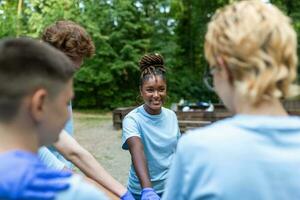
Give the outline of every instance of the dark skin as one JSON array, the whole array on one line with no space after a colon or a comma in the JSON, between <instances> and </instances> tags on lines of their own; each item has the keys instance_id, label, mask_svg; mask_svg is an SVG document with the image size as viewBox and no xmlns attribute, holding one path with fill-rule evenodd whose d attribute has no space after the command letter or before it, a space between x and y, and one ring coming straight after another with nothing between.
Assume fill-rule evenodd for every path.
<instances>
[{"instance_id":1,"label":"dark skin","mask_svg":"<svg viewBox=\"0 0 300 200\"><path fill-rule=\"evenodd\" d=\"M140 88L140 93L143 98L144 102L144 107L147 113L152 114L150 115L155 115L159 114L166 95L166 83L161 76L154 76L147 80L144 80L143 84ZM136 136L127 139L127 143L130 152L133 165L136 173L139 179L142 188L147 188L152 187L152 185L149 173L147 161L144 151L144 146L140 138Z\"/></svg>"},{"instance_id":2,"label":"dark skin","mask_svg":"<svg viewBox=\"0 0 300 200\"><path fill-rule=\"evenodd\" d=\"M144 147L139 137L138 137L135 136L128 139L127 142L131 156L132 162L136 173L140 181L140 182L142 188L152 187L149 174L148 169L147 161L144 152Z\"/></svg>"}]
</instances>

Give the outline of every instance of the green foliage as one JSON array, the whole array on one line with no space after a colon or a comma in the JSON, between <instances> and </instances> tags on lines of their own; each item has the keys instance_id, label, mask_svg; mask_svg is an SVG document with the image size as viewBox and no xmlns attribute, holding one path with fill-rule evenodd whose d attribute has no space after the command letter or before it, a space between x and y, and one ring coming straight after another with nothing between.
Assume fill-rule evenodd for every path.
<instances>
[{"instance_id":1,"label":"green foliage","mask_svg":"<svg viewBox=\"0 0 300 200\"><path fill-rule=\"evenodd\" d=\"M75 88L76 96L73 103L74 107L83 108L110 109L117 107L133 105L139 103L139 71L138 62L143 54L151 52L159 52L164 56L168 74L169 103L183 98L193 101L218 101L216 96L205 88L202 80L206 65L203 50L204 38L207 24L216 9L234 0L215 0L211 1L197 0L62 0L0 0L0 34L1 38L9 36L13 37L22 35L38 38L45 27L58 20L65 19L73 20L86 28L95 42L96 50L96 55L91 59L86 60L83 66L75 77ZM298 33L300 32L300 1L284 0L270 0L293 19L293 24Z\"/></svg>"}]
</instances>

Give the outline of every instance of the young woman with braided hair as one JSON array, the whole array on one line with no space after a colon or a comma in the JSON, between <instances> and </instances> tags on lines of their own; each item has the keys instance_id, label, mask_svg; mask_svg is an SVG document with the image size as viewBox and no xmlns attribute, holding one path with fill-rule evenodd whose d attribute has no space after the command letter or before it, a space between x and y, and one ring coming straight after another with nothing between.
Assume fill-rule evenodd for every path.
<instances>
[{"instance_id":1,"label":"young woman with braided hair","mask_svg":"<svg viewBox=\"0 0 300 200\"><path fill-rule=\"evenodd\" d=\"M177 118L174 112L166 108L162 107L167 94L166 72L162 56L158 54L149 54L142 57L139 64L141 72L140 81L140 93L145 103L132 111L123 119L122 142L122 148L130 151L132 162L129 174L128 189L134 196L136 200L159 200L164 190L164 184L180 134Z\"/></svg>"}]
</instances>

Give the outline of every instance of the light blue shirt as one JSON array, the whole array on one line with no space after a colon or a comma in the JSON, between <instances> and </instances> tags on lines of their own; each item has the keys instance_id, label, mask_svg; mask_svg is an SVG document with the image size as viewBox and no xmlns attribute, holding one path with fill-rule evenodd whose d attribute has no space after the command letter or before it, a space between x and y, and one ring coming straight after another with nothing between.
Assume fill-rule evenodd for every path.
<instances>
[{"instance_id":1,"label":"light blue shirt","mask_svg":"<svg viewBox=\"0 0 300 200\"><path fill-rule=\"evenodd\" d=\"M64 158L64 156L60 154L54 146L50 146L48 147L47 147L52 154L67 167L70 169L73 169L73 164ZM68 108L70 116L70 117L65 126L64 129L69 135L73 136L73 123L72 110L72 106L71 101L69 105L68 104ZM50 159L44 160L48 166L53 164L58 162L54 160L52 160L50 158L50 156L47 157Z\"/></svg>"},{"instance_id":2,"label":"light blue shirt","mask_svg":"<svg viewBox=\"0 0 300 200\"><path fill-rule=\"evenodd\" d=\"M70 187L69 189L62 192L58 193L55 199L56 200L108 200L108 198L98 189L95 186L90 184L83 180L81 176L75 175L74 175L69 179L70 183Z\"/></svg>"},{"instance_id":3,"label":"light blue shirt","mask_svg":"<svg viewBox=\"0 0 300 200\"><path fill-rule=\"evenodd\" d=\"M217 122L209 126L197 129L189 132L180 139L174 159L170 170L165 192L162 199L167 200L173 199L180 200L234 200L238 199L247 200L300 200L300 117L251 116L243 115L237 115L237 116Z\"/></svg>"},{"instance_id":4,"label":"light blue shirt","mask_svg":"<svg viewBox=\"0 0 300 200\"><path fill-rule=\"evenodd\" d=\"M140 137L144 147L144 151L153 188L158 193L162 193L164 189L164 184L176 147L180 133L177 118L174 112L164 107L159 115L151 115L146 112L143 106L141 106L128 113L123 121L122 140L122 148L126 150L128 147L126 141L129 138L135 136ZM129 173L128 188L133 194L141 194L141 186L132 164Z\"/></svg>"},{"instance_id":5,"label":"light blue shirt","mask_svg":"<svg viewBox=\"0 0 300 200\"><path fill-rule=\"evenodd\" d=\"M61 161L52 153L50 151L47 147L40 147L38 151L38 155L41 161L50 168L54 169L61 170L65 167L65 164Z\"/></svg>"},{"instance_id":6,"label":"light blue shirt","mask_svg":"<svg viewBox=\"0 0 300 200\"><path fill-rule=\"evenodd\" d=\"M66 124L64 128L64 129L69 135L73 136L74 132L73 121L73 117L72 106L71 101L68 107L69 112L70 116L69 119Z\"/></svg>"}]
</instances>

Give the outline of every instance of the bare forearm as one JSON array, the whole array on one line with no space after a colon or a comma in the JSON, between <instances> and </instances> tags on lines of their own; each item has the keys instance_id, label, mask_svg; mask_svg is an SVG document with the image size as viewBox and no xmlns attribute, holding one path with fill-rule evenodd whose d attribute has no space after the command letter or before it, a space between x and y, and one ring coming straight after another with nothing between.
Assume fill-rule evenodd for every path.
<instances>
[{"instance_id":1,"label":"bare forearm","mask_svg":"<svg viewBox=\"0 0 300 200\"><path fill-rule=\"evenodd\" d=\"M140 181L141 187L144 188L148 187L152 187L152 186L148 170L146 157L145 157L143 145L140 140L141 139L135 138L129 138L127 144L128 142L130 152L131 154L133 165L135 169L137 175Z\"/></svg>"},{"instance_id":2,"label":"bare forearm","mask_svg":"<svg viewBox=\"0 0 300 200\"><path fill-rule=\"evenodd\" d=\"M88 177L92 179L103 186L107 189L109 190L120 197L121 196L125 193L127 189L121 184L112 177L99 163L89 152L84 149L83 149L81 153L70 156L70 161L77 167Z\"/></svg>"},{"instance_id":3,"label":"bare forearm","mask_svg":"<svg viewBox=\"0 0 300 200\"><path fill-rule=\"evenodd\" d=\"M85 176L85 180L91 183L97 187L108 196L110 200L118 200L120 199L119 196L113 193L109 190L108 190L100 184L93 180L93 179L86 177Z\"/></svg>"},{"instance_id":4,"label":"bare forearm","mask_svg":"<svg viewBox=\"0 0 300 200\"><path fill-rule=\"evenodd\" d=\"M152 186L149 175L147 166L146 162L147 163L144 155L140 155L142 156L133 156L132 161L136 172L141 184L142 188L151 187L153 187ZM142 161L142 162L137 161L139 160Z\"/></svg>"},{"instance_id":5,"label":"bare forearm","mask_svg":"<svg viewBox=\"0 0 300 200\"><path fill-rule=\"evenodd\" d=\"M66 159L70 161L84 173L84 174L115 194L119 196L123 195L127 190L126 188L117 181L109 174L105 170L96 159L73 138L64 131L62 131L58 142L54 144L56 148Z\"/></svg>"}]
</instances>

